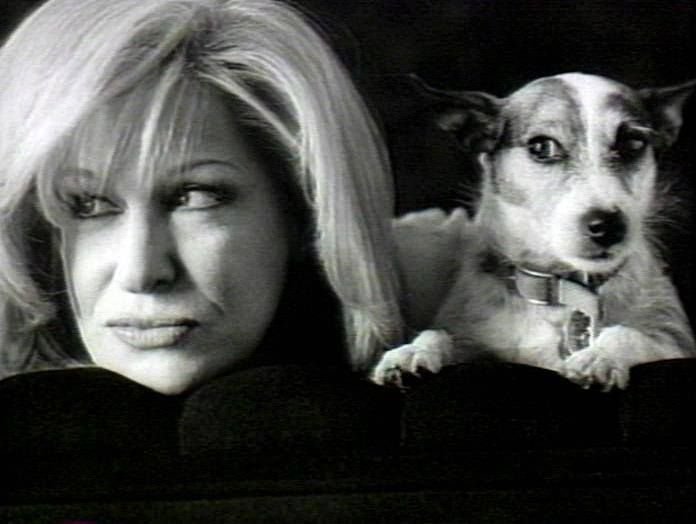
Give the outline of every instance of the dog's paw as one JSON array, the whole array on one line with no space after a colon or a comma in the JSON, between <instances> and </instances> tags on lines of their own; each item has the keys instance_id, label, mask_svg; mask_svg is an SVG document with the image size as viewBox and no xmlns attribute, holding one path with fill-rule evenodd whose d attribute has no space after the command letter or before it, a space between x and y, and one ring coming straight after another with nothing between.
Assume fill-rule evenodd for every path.
<instances>
[{"instance_id":1,"label":"dog's paw","mask_svg":"<svg viewBox=\"0 0 696 524\"><path fill-rule=\"evenodd\" d=\"M602 390L607 392L616 387L623 389L627 388L629 376L629 369L603 354L600 349L590 347L570 355L565 361L560 373L569 380L585 388L595 385L601 386Z\"/></svg>"},{"instance_id":2,"label":"dog's paw","mask_svg":"<svg viewBox=\"0 0 696 524\"><path fill-rule=\"evenodd\" d=\"M403 378L404 373L419 376L420 371L427 371L433 373L439 372L443 365L442 358L439 352L424 348L416 344L407 344L388 351L382 357L380 361L374 369L371 378L374 382L380 385L390 385L402 388L404 387Z\"/></svg>"}]
</instances>

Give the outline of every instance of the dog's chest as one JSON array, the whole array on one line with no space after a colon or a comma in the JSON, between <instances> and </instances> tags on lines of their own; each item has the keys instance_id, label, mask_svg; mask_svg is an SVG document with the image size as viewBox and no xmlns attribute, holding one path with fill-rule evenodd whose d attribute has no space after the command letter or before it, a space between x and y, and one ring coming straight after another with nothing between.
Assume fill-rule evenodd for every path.
<instances>
[{"instance_id":1,"label":"dog's chest","mask_svg":"<svg viewBox=\"0 0 696 524\"><path fill-rule=\"evenodd\" d=\"M565 350L565 334L571 312L566 307L531 304L518 297L508 296L504 307L492 313L478 332L479 342L500 358L509 361L543 366L556 369L562 361Z\"/></svg>"},{"instance_id":2,"label":"dog's chest","mask_svg":"<svg viewBox=\"0 0 696 524\"><path fill-rule=\"evenodd\" d=\"M532 303L511 288L510 280L488 272L481 271L479 266L473 263L463 270L448 302L440 317L440 325L452 332L463 347L470 346L482 347L504 360L558 369L569 352L578 347L568 347L574 328L580 339L586 326L571 307L563 305L545 305Z\"/></svg>"}]
</instances>

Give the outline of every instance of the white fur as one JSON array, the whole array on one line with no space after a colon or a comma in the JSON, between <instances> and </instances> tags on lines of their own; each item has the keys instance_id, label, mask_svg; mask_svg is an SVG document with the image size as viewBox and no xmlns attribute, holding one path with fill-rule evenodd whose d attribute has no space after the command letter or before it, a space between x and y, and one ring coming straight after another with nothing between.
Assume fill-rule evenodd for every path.
<instances>
[{"instance_id":1,"label":"white fur","mask_svg":"<svg viewBox=\"0 0 696 524\"><path fill-rule=\"evenodd\" d=\"M599 77L571 74L557 77L571 87L579 110L575 115L586 131L585 136L568 136L563 113L554 121L554 109L541 108L538 125L533 120L527 129L530 135L549 134L567 148L571 161L541 166L531 158L525 147L506 147L494 154L483 153L480 158L484 180L479 208L472 219L459 209L450 215L434 210L409 214L395 221L394 229L407 291L406 316L415 330L423 330L411 343L386 352L373 371L374 382L401 384L401 372L416 373L420 367L437 373L442 366L469 361L484 353L502 360L552 369L585 388L595 383L605 390L627 387L631 367L644 362L694 355L692 332L675 291L649 241L645 224L653 210L656 164L650 148L627 177L619 178L604 159L624 115L601 104L618 84ZM597 290L604 312L599 334L589 346L564 359L562 350L563 327L571 311L565 306L533 305L510 291L501 276L483 270L481 260L491 250L513 262L556 272L580 271L613 275ZM588 241L578 224L584 213L595 208L620 210L626 218L626 238L604 249ZM517 102L528 94L524 87L507 99ZM530 136L521 136L518 140L523 144ZM493 189L494 178L502 188Z\"/></svg>"}]
</instances>

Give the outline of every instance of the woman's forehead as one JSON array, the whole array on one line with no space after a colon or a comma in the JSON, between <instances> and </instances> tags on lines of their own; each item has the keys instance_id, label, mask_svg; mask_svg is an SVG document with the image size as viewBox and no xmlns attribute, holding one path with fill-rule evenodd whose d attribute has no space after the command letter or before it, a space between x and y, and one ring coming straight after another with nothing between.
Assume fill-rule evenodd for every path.
<instances>
[{"instance_id":1,"label":"woman's forehead","mask_svg":"<svg viewBox=\"0 0 696 524\"><path fill-rule=\"evenodd\" d=\"M194 93L172 92L162 101L138 90L121 97L96 110L84 123L73 137L69 162L79 168L110 172L126 169L131 170L157 166L157 171L173 169L177 164L186 164L206 159L243 163L254 162L254 155L239 123L240 115L236 115L222 95L211 89L198 88L183 89Z\"/></svg>"}]
</instances>

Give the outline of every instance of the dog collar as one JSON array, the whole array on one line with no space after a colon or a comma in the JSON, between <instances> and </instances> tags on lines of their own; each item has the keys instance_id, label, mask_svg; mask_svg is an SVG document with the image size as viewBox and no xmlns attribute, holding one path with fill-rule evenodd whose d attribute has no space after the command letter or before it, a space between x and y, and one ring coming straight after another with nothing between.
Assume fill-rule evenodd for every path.
<instances>
[{"instance_id":1,"label":"dog collar","mask_svg":"<svg viewBox=\"0 0 696 524\"><path fill-rule=\"evenodd\" d=\"M489 251L481 259L481 271L494 274L504 279L510 292L530 303L538 306L563 307L569 311L563 326L564 339L559 349L562 358L589 346L597 334L602 316L602 306L598 289L621 269L620 267L609 274L591 274L579 271L560 273L553 273L518 265L504 259L494 252Z\"/></svg>"},{"instance_id":2,"label":"dog collar","mask_svg":"<svg viewBox=\"0 0 696 524\"><path fill-rule=\"evenodd\" d=\"M522 267L514 266L512 274L507 277L510 286L516 294L531 304L543 306L563 306L569 309L570 313L564 325L564 342L561 349L563 358L590 345L597 333L597 327L601 317L601 306L599 296L595 290L606 280L580 272L570 273L563 276Z\"/></svg>"},{"instance_id":3,"label":"dog collar","mask_svg":"<svg viewBox=\"0 0 696 524\"><path fill-rule=\"evenodd\" d=\"M560 275L520 266L513 266L511 273L507 277L514 286L514 291L528 302L539 305L570 305L580 297L588 295L596 297L596 289L604 282L599 282L589 274L582 272L575 272Z\"/></svg>"}]
</instances>

